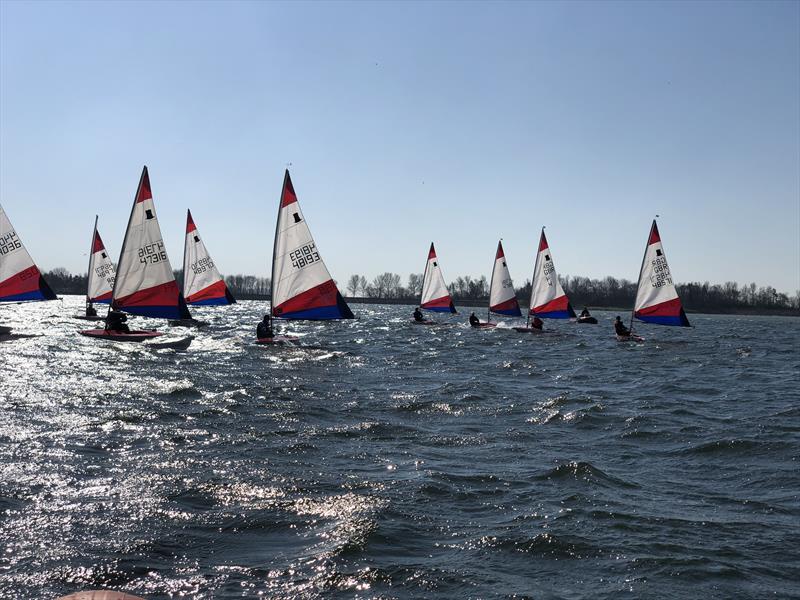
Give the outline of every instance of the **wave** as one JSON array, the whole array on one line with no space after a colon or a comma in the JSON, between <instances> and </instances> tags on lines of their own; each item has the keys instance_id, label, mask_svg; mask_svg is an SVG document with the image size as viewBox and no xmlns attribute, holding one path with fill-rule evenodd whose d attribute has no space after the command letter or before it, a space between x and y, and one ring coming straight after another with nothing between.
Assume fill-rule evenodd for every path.
<instances>
[{"instance_id":1,"label":"wave","mask_svg":"<svg viewBox=\"0 0 800 600\"><path fill-rule=\"evenodd\" d=\"M617 487L638 488L637 484L627 482L619 478L611 476L594 466L589 462L577 461L571 461L573 462L563 463L534 478L537 480L543 481L548 480L568 480L566 479L591 481L597 483L602 483Z\"/></svg>"}]
</instances>

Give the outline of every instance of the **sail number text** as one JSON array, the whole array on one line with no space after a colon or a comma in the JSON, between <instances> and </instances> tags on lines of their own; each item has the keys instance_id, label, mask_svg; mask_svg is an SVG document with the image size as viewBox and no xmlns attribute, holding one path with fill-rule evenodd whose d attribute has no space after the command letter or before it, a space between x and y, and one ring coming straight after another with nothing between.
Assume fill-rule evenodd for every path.
<instances>
[{"instance_id":1,"label":"sail number text","mask_svg":"<svg viewBox=\"0 0 800 600\"><path fill-rule=\"evenodd\" d=\"M138 252L139 262L143 264L154 264L168 260L167 259L167 255L165 251L163 241L160 240L152 244L149 244L139 248Z\"/></svg>"},{"instance_id":2,"label":"sail number text","mask_svg":"<svg viewBox=\"0 0 800 600\"><path fill-rule=\"evenodd\" d=\"M309 265L321 260L313 241L289 253L289 257L294 268L301 269Z\"/></svg>"},{"instance_id":3,"label":"sail number text","mask_svg":"<svg viewBox=\"0 0 800 600\"><path fill-rule=\"evenodd\" d=\"M199 274L210 270L214 268L214 264L213 260L209 257L205 257L189 265L194 274Z\"/></svg>"},{"instance_id":4,"label":"sail number text","mask_svg":"<svg viewBox=\"0 0 800 600\"><path fill-rule=\"evenodd\" d=\"M19 240L15 231L12 231L0 238L0 255L5 255L10 253L22 247L21 243Z\"/></svg>"},{"instance_id":5,"label":"sail number text","mask_svg":"<svg viewBox=\"0 0 800 600\"><path fill-rule=\"evenodd\" d=\"M658 288L673 283L670 271L664 256L659 256L651 261L651 263L653 270L650 279L652 286Z\"/></svg>"}]
</instances>

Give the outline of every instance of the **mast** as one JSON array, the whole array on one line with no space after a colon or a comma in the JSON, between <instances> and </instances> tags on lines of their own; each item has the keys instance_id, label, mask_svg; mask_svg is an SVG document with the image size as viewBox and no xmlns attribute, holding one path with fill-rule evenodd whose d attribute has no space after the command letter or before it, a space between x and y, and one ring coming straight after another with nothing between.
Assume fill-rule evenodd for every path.
<instances>
[{"instance_id":1,"label":"mast","mask_svg":"<svg viewBox=\"0 0 800 600\"><path fill-rule=\"evenodd\" d=\"M499 251L501 248L502 237L498 242L498 246L496 251L495 258L493 265L492 273L490 281L489 292L489 299L487 311L487 322L491 321L490 320L491 308L491 296L497 263L497 256Z\"/></svg>"},{"instance_id":2,"label":"mast","mask_svg":"<svg viewBox=\"0 0 800 600\"><path fill-rule=\"evenodd\" d=\"M432 241L429 251L429 256L426 260L425 267L423 275L422 286L420 294L420 300L419 304L422 308L422 300L423 300L422 296L425 290L425 283L427 278L428 266L430 259L430 254L434 249L434 244Z\"/></svg>"},{"instance_id":3,"label":"mast","mask_svg":"<svg viewBox=\"0 0 800 600\"><path fill-rule=\"evenodd\" d=\"M539 246L537 248L536 257L531 282L531 295L529 303L529 307L527 312L526 323L526 327L529 326L531 309L533 306L533 302L535 290L535 278L538 271L538 265L541 245L545 227L543 226L541 231L540 238Z\"/></svg>"},{"instance_id":4,"label":"mast","mask_svg":"<svg viewBox=\"0 0 800 600\"><path fill-rule=\"evenodd\" d=\"M123 242L121 246L120 256L117 265L118 269L122 262L123 258L128 235L127 235L130 228L136 205L143 183L146 177L149 179L147 167L145 164L137 188L123 239ZM115 276L111 300L109 304L109 312L113 311L116 297L116 291L120 278Z\"/></svg>"},{"instance_id":5,"label":"mast","mask_svg":"<svg viewBox=\"0 0 800 600\"><path fill-rule=\"evenodd\" d=\"M649 245L650 238L654 229L656 225L656 220L654 219L652 223L650 232L648 236L642 260L640 267L640 271L639 276L637 282L636 293L638 297L639 286L641 285L641 279ZM633 326L634 316L636 308L636 296L634 299L634 307L632 308L629 327L629 331L633 332ZM655 216L658 218L659 214Z\"/></svg>"},{"instance_id":6,"label":"mast","mask_svg":"<svg viewBox=\"0 0 800 600\"><path fill-rule=\"evenodd\" d=\"M93 260L95 240L96 240L97 233L98 215L96 215L93 234L92 236L90 248L88 269L87 270L87 305L91 299L89 295L90 291L89 287L91 279L91 272Z\"/></svg>"},{"instance_id":7,"label":"mast","mask_svg":"<svg viewBox=\"0 0 800 600\"><path fill-rule=\"evenodd\" d=\"M184 234L184 250L183 263L182 286L181 285L183 298L186 299L188 291L186 287L187 275L188 238L189 238L188 234ZM190 209L187 208L187 224L186 228L188 231L189 222L192 222L191 216Z\"/></svg>"},{"instance_id":8,"label":"mast","mask_svg":"<svg viewBox=\"0 0 800 600\"><path fill-rule=\"evenodd\" d=\"M282 211L283 197L287 182L291 182L288 167L285 171L285 176L280 195L278 215L276 221L271 270L270 301L270 315L274 318L274 311L275 305L274 300L275 278L275 264L279 230L281 210Z\"/></svg>"}]
</instances>

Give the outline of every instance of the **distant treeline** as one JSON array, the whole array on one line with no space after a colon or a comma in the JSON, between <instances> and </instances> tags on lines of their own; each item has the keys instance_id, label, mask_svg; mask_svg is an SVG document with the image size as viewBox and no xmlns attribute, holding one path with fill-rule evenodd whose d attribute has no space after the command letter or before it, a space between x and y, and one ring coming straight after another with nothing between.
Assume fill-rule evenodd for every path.
<instances>
[{"instance_id":1,"label":"distant treeline","mask_svg":"<svg viewBox=\"0 0 800 600\"><path fill-rule=\"evenodd\" d=\"M800 290L791 297L770 286L759 287L754 283L742 286L735 282L716 284L694 282L676 285L685 308L694 312L800 312ZM637 284L628 280L609 277L598 279L576 276L558 276L574 307L633 307ZM414 303L420 296L422 285L422 274L411 274L404 286L400 275L388 272L377 276L371 281L360 275L352 275L342 289L343 294L352 297ZM475 278L466 276L455 278L448 288L457 304L487 304L489 285L486 277ZM250 275L227 275L224 279L234 296L241 299L266 299L270 293L270 278ZM87 275L72 275L62 267L43 274L54 291L61 294L86 294ZM527 281L516 291L521 306L526 306L530 298L531 282ZM182 270L174 272L178 282L182 281Z\"/></svg>"}]
</instances>

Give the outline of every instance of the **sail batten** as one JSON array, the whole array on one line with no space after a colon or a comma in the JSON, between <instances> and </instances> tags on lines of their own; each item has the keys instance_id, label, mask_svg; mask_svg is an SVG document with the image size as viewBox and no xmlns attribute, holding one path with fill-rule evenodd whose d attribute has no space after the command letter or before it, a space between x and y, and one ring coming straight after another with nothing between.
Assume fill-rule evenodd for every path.
<instances>
[{"instance_id":1,"label":"sail batten","mask_svg":"<svg viewBox=\"0 0 800 600\"><path fill-rule=\"evenodd\" d=\"M653 220L639 276L636 299L633 316L638 320L649 323L670 326L690 326L673 281L661 240L656 221Z\"/></svg>"},{"instance_id":2,"label":"sail batten","mask_svg":"<svg viewBox=\"0 0 800 600\"><path fill-rule=\"evenodd\" d=\"M286 170L282 189L273 250L271 307L272 316L283 319L314 320L349 319L354 315L339 291L328 270L315 243L299 205L288 170Z\"/></svg>"},{"instance_id":3,"label":"sail batten","mask_svg":"<svg viewBox=\"0 0 800 600\"><path fill-rule=\"evenodd\" d=\"M539 246L532 279L532 285L529 315L543 318L565 319L577 317L559 280L544 229L542 229Z\"/></svg>"},{"instance_id":4,"label":"sail batten","mask_svg":"<svg viewBox=\"0 0 800 600\"><path fill-rule=\"evenodd\" d=\"M436 253L433 242L431 243L424 273L423 278L422 290L420 300L420 308L430 311L456 313L454 304L446 285Z\"/></svg>"},{"instance_id":5,"label":"sail batten","mask_svg":"<svg viewBox=\"0 0 800 600\"><path fill-rule=\"evenodd\" d=\"M502 241L499 240L491 279L490 288L489 311L492 313L508 316L522 316L502 246Z\"/></svg>"},{"instance_id":6,"label":"sail batten","mask_svg":"<svg viewBox=\"0 0 800 600\"><path fill-rule=\"evenodd\" d=\"M46 281L11 224L4 210L0 204L0 302L19 302L52 300L58 298Z\"/></svg>"},{"instance_id":7,"label":"sail batten","mask_svg":"<svg viewBox=\"0 0 800 600\"><path fill-rule=\"evenodd\" d=\"M157 318L180 319L189 319L191 316L175 279L163 239L155 210L147 167L145 166L138 186L118 263L112 296L112 307L132 314Z\"/></svg>"},{"instance_id":8,"label":"sail batten","mask_svg":"<svg viewBox=\"0 0 800 600\"><path fill-rule=\"evenodd\" d=\"M187 222L184 252L183 275L183 295L187 304L209 306L236 303L234 299L208 251L197 229L190 211L187 209Z\"/></svg>"}]
</instances>

